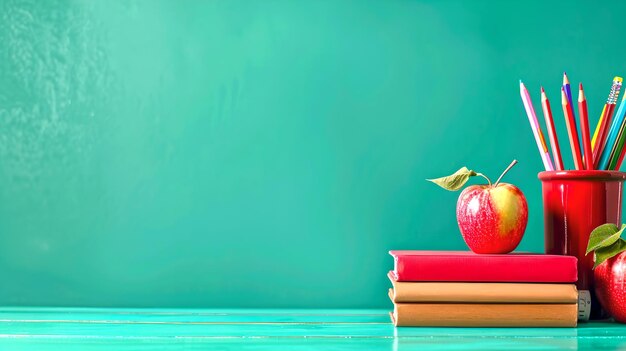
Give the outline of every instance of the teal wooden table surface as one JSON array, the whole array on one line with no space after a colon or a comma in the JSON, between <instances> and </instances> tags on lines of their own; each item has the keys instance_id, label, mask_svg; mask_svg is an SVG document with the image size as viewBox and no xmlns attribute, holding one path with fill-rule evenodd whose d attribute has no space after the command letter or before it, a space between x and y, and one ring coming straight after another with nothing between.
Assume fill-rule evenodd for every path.
<instances>
[{"instance_id":1,"label":"teal wooden table surface","mask_svg":"<svg viewBox=\"0 0 626 351\"><path fill-rule=\"evenodd\" d=\"M214 309L210 310L146 309L35 308L0 308L0 350L246 350L269 349L302 350L422 350L427 349L526 350L593 349L626 350L626 326L614 323L583 323L577 328L393 328L386 310L302 310Z\"/></svg>"}]
</instances>

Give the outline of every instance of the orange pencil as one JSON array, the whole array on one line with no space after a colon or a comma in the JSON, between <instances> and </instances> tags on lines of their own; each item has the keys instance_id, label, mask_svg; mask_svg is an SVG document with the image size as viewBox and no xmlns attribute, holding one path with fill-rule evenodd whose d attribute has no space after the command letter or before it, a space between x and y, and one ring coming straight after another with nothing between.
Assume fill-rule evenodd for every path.
<instances>
[{"instance_id":1,"label":"orange pencil","mask_svg":"<svg viewBox=\"0 0 626 351\"><path fill-rule=\"evenodd\" d=\"M585 170L594 170L592 149L591 145L590 136L588 116L587 104L582 84L581 82L579 85L579 93L578 102L579 114L581 130L583 146L584 156Z\"/></svg>"},{"instance_id":2,"label":"orange pencil","mask_svg":"<svg viewBox=\"0 0 626 351\"><path fill-rule=\"evenodd\" d=\"M557 136L553 121L553 119L550 104L544 89L545 88L541 87L541 99L543 112L549 137L554 160L555 162L555 170L563 170L563 163Z\"/></svg>"},{"instance_id":3,"label":"orange pencil","mask_svg":"<svg viewBox=\"0 0 626 351\"><path fill-rule=\"evenodd\" d=\"M563 111L568 132L575 168L577 170L583 169L583 164L581 154L580 147L577 130L576 122L573 116L572 107L569 103L565 92L562 86L561 90Z\"/></svg>"}]
</instances>

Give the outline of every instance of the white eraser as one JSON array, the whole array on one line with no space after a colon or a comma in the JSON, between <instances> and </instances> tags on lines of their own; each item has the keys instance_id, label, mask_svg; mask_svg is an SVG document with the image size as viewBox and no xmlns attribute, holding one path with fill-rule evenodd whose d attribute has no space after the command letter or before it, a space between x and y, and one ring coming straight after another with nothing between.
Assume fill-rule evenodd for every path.
<instances>
[{"instance_id":1,"label":"white eraser","mask_svg":"<svg viewBox=\"0 0 626 351\"><path fill-rule=\"evenodd\" d=\"M578 321L588 321L590 316L591 308L591 296L589 290L579 290L578 295Z\"/></svg>"}]
</instances>

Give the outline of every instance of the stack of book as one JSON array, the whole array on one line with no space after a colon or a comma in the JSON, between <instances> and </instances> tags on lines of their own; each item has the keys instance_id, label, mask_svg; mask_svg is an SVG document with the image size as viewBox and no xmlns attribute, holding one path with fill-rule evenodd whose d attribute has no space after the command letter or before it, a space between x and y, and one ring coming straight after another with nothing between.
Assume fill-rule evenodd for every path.
<instances>
[{"instance_id":1,"label":"stack of book","mask_svg":"<svg viewBox=\"0 0 626 351\"><path fill-rule=\"evenodd\" d=\"M570 256L531 254L476 254L469 252L413 251L389 251L395 262L395 269L388 274L393 286L389 291L389 296L394 304L394 310L391 315L394 325L401 326L493 327L576 327L578 317L578 294L575 284L577 277L577 258Z\"/></svg>"}]
</instances>

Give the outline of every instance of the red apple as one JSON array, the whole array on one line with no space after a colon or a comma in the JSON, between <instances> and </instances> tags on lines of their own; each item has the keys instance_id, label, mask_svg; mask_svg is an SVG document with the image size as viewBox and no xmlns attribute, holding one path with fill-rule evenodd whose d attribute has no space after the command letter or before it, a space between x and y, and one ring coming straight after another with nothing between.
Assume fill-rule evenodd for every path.
<instances>
[{"instance_id":1,"label":"red apple","mask_svg":"<svg viewBox=\"0 0 626 351\"><path fill-rule=\"evenodd\" d=\"M617 321L622 323L626 323L626 250L614 256L603 262L594 269L594 278L596 294L602 307Z\"/></svg>"},{"instance_id":2,"label":"red apple","mask_svg":"<svg viewBox=\"0 0 626 351\"><path fill-rule=\"evenodd\" d=\"M465 188L459 197L457 204L457 221L462 235L467 245L473 252L483 254L503 254L513 251L521 241L527 224L528 214L528 206L524 195L520 189L510 184L503 183L494 185L475 185Z\"/></svg>"},{"instance_id":3,"label":"red apple","mask_svg":"<svg viewBox=\"0 0 626 351\"><path fill-rule=\"evenodd\" d=\"M528 214L528 207L525 197L520 189L510 184L500 183L501 178L518 162L514 161L507 167L493 185L490 179L485 175L463 167L453 174L449 176L428 180L450 191L456 191L462 188L470 177L480 176L487 180L488 185L476 185L470 186L463 190L458 199L456 212L458 224L462 235L467 245L473 252L483 254L503 254L513 251L521 240L527 224Z\"/></svg>"}]
</instances>

